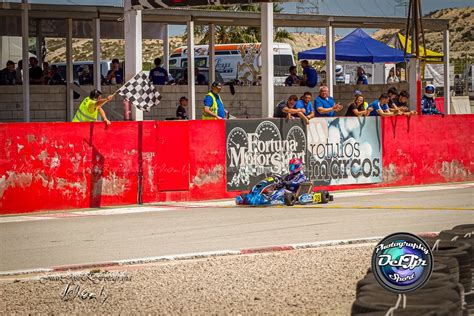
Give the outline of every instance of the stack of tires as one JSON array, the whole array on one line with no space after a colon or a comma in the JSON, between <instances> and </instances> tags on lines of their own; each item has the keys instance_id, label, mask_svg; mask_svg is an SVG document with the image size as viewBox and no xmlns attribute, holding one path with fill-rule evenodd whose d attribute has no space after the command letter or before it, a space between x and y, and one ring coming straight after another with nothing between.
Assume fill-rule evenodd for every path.
<instances>
[{"instance_id":1,"label":"stack of tires","mask_svg":"<svg viewBox=\"0 0 474 316\"><path fill-rule=\"evenodd\" d=\"M388 291L378 284L369 268L364 278L357 283L356 290L356 299L352 306L352 315L362 315L366 316L385 315L389 310L391 315L474 315L474 284L473 280L474 272L474 224L455 226L450 230L440 231L438 238L423 238L433 251L434 263L433 273L429 281L422 287L411 293L406 294L406 304L393 308L399 301L399 295Z\"/></svg>"}]
</instances>

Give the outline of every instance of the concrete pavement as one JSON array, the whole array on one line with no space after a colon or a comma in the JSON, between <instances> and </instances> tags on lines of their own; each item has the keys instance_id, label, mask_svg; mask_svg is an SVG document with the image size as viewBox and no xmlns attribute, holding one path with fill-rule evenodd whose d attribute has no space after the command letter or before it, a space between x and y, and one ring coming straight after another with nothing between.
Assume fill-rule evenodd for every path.
<instances>
[{"instance_id":1,"label":"concrete pavement","mask_svg":"<svg viewBox=\"0 0 474 316\"><path fill-rule=\"evenodd\" d=\"M0 217L0 240L1 246L0 271L46 268L63 265L78 264L211 251L248 248L275 245L382 236L399 231L407 231L416 233L446 229L458 224L474 222L474 203L473 187L471 183L424 187L392 188L355 192L336 193L335 202L324 207L278 207L256 208L234 207L210 207L205 203L175 204L171 206L143 206L143 214L138 207L129 212L113 215L114 210L107 211L101 215L100 211L64 213L10 217Z\"/></svg>"}]
</instances>

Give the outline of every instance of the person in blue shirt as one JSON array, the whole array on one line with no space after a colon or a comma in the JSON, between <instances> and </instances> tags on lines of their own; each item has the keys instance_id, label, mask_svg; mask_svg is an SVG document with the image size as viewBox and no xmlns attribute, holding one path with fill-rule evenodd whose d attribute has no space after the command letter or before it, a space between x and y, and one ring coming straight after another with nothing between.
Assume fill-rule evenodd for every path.
<instances>
[{"instance_id":1,"label":"person in blue shirt","mask_svg":"<svg viewBox=\"0 0 474 316\"><path fill-rule=\"evenodd\" d=\"M444 114L439 111L436 106L435 99L435 86L430 84L425 87L425 89L424 94L421 101L422 109L422 114L435 115L440 115L444 116Z\"/></svg>"},{"instance_id":2,"label":"person in blue shirt","mask_svg":"<svg viewBox=\"0 0 474 316\"><path fill-rule=\"evenodd\" d=\"M362 67L358 67L357 70L357 85L368 85L368 81L367 77L365 73L365 71Z\"/></svg>"},{"instance_id":3,"label":"person in blue shirt","mask_svg":"<svg viewBox=\"0 0 474 316\"><path fill-rule=\"evenodd\" d=\"M205 96L204 101L204 105L202 115L202 119L224 119L228 117L228 113L225 109L221 98L219 94L222 88L222 84L218 81L214 81L211 86L211 91Z\"/></svg>"},{"instance_id":4,"label":"person in blue shirt","mask_svg":"<svg viewBox=\"0 0 474 316\"><path fill-rule=\"evenodd\" d=\"M295 108L298 109L304 109L305 111L301 117L308 124L309 124L309 120L315 116L314 107L313 108L312 96L311 92L307 91L303 95L297 102Z\"/></svg>"},{"instance_id":5,"label":"person in blue shirt","mask_svg":"<svg viewBox=\"0 0 474 316\"><path fill-rule=\"evenodd\" d=\"M336 104L333 98L329 96L329 90L327 86L321 86L319 90L319 95L315 101L315 113L317 117L331 117L335 116L335 113L341 111L344 107L338 103Z\"/></svg>"},{"instance_id":6,"label":"person in blue shirt","mask_svg":"<svg viewBox=\"0 0 474 316\"><path fill-rule=\"evenodd\" d=\"M394 116L398 114L397 111L393 112L391 112L389 107L388 104L389 100L389 96L385 93L382 93L379 98L380 99L376 100L370 104L368 109L370 112L369 116L381 116L385 117L390 116Z\"/></svg>"},{"instance_id":7,"label":"person in blue shirt","mask_svg":"<svg viewBox=\"0 0 474 316\"><path fill-rule=\"evenodd\" d=\"M318 76L316 70L312 67L309 64L308 60L304 60L300 62L303 69L303 78L302 82L305 84L302 84L308 87L313 88L317 85L318 81Z\"/></svg>"},{"instance_id":8,"label":"person in blue shirt","mask_svg":"<svg viewBox=\"0 0 474 316\"><path fill-rule=\"evenodd\" d=\"M115 85L116 84L123 84L123 71L120 67L120 63L118 59L113 59L111 65L112 69L108 71L106 79L107 83Z\"/></svg>"},{"instance_id":9,"label":"person in blue shirt","mask_svg":"<svg viewBox=\"0 0 474 316\"><path fill-rule=\"evenodd\" d=\"M169 78L168 73L166 69L160 66L161 64L161 59L159 58L155 58L154 62L155 68L151 69L149 74L149 78L153 83L155 85L164 85L168 82Z\"/></svg>"}]
</instances>

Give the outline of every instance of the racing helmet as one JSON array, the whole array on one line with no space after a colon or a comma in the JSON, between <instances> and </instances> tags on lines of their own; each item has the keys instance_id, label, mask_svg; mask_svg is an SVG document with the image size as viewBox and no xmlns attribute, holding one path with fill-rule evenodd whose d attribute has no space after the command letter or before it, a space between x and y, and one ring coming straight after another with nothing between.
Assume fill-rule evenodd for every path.
<instances>
[{"instance_id":1,"label":"racing helmet","mask_svg":"<svg viewBox=\"0 0 474 316\"><path fill-rule=\"evenodd\" d=\"M342 75L343 73L343 69L342 65L336 65L335 70L335 74L338 75Z\"/></svg>"},{"instance_id":2,"label":"racing helmet","mask_svg":"<svg viewBox=\"0 0 474 316\"><path fill-rule=\"evenodd\" d=\"M435 95L435 86L431 84L430 84L426 86L424 91L424 95L429 98L433 98Z\"/></svg>"},{"instance_id":3,"label":"racing helmet","mask_svg":"<svg viewBox=\"0 0 474 316\"><path fill-rule=\"evenodd\" d=\"M290 174L295 174L299 172L303 169L303 163L301 159L297 158L292 158L289 162L289 170Z\"/></svg>"}]
</instances>

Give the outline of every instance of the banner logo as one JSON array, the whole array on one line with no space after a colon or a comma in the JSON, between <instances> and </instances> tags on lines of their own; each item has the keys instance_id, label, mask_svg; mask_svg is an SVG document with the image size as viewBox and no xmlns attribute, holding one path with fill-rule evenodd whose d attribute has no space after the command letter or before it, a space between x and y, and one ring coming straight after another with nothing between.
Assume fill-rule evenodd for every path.
<instances>
[{"instance_id":1,"label":"banner logo","mask_svg":"<svg viewBox=\"0 0 474 316\"><path fill-rule=\"evenodd\" d=\"M263 121L260 120L247 122L239 121L238 126L231 126L232 122L227 123L226 155L227 165L227 184L228 190L236 190L247 189L250 184L255 182L263 176L269 176L273 174L282 174L288 172L288 163L291 158L296 157L300 158L305 162L306 148L307 145L305 132L299 121L293 124L267 120Z\"/></svg>"}]
</instances>

